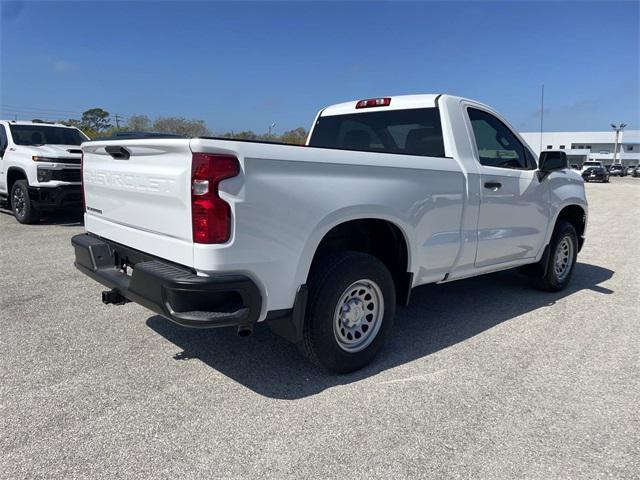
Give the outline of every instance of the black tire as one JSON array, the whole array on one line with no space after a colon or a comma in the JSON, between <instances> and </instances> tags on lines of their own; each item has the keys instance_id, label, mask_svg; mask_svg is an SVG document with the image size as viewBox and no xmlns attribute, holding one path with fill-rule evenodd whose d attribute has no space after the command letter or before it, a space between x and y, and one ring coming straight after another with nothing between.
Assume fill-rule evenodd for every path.
<instances>
[{"instance_id":1,"label":"black tire","mask_svg":"<svg viewBox=\"0 0 640 480\"><path fill-rule=\"evenodd\" d=\"M347 251L327 255L317 262L309 276L309 294L302 340L300 347L305 357L317 365L339 373L348 373L361 368L370 362L379 351L389 336L394 319L396 298L393 278L384 264L375 257L359 252ZM343 304L345 296L348 304L354 306L354 316L358 316L353 337L348 341L345 335L350 335L350 327L345 331L342 316L350 313L338 313L338 304ZM375 310L375 316L367 311L371 309L371 295L363 289L359 290L357 281L366 280L372 283L365 283L365 288L369 287L378 291L371 290L374 296L381 295L383 307ZM344 342L362 342L360 351L347 351ZM341 326L334 327L334 321ZM357 293L353 296L352 287ZM368 333L364 330L371 328Z\"/></svg>"},{"instance_id":2,"label":"black tire","mask_svg":"<svg viewBox=\"0 0 640 480\"><path fill-rule=\"evenodd\" d=\"M10 201L12 211L17 221L23 224L29 224L37 222L40 217L38 210L32 205L28 190L28 184L26 180L17 180L11 188Z\"/></svg>"},{"instance_id":3,"label":"black tire","mask_svg":"<svg viewBox=\"0 0 640 480\"><path fill-rule=\"evenodd\" d=\"M536 287L544 291L555 292L564 289L570 282L576 262L578 247L577 235L573 225L565 221L560 220L556 225L549 246L549 254L546 260L546 265L540 264L539 267L544 274L534 278L534 283ZM571 243L571 252L568 258L570 262L568 267L568 271L563 271L561 277L555 268L556 256L558 253L559 246L565 239Z\"/></svg>"}]
</instances>

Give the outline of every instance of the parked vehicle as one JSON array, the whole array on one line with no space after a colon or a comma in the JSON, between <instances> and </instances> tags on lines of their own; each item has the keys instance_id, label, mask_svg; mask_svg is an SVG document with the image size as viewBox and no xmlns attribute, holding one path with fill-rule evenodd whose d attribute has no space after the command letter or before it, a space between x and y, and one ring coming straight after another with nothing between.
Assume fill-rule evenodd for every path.
<instances>
[{"instance_id":1,"label":"parked vehicle","mask_svg":"<svg viewBox=\"0 0 640 480\"><path fill-rule=\"evenodd\" d=\"M134 301L183 326L200 327L236 326L240 335L248 335L257 323L267 323L275 332L298 344L309 359L333 371L350 372L368 363L390 335L396 304L407 304L412 287L429 283L441 283L519 266L542 290L559 291L568 285L585 235L587 204L582 177L568 168L565 152L544 152L539 159L508 123L490 107L474 101L446 95L412 95L354 101L331 106L318 113L305 146L213 138L112 140L87 142L82 145L86 233L73 237L77 269L108 287L102 302L114 304Z\"/></svg>"},{"instance_id":2,"label":"parked vehicle","mask_svg":"<svg viewBox=\"0 0 640 480\"><path fill-rule=\"evenodd\" d=\"M622 177L627 175L627 173L626 168L621 165L616 164L618 165L612 165L609 170L610 177L611 176L618 176Z\"/></svg>"},{"instance_id":3,"label":"parked vehicle","mask_svg":"<svg viewBox=\"0 0 640 480\"><path fill-rule=\"evenodd\" d=\"M603 163L600 161L595 161L589 160L591 161L585 161L582 166L580 172L581 174L588 169L592 167L604 167Z\"/></svg>"},{"instance_id":4,"label":"parked vehicle","mask_svg":"<svg viewBox=\"0 0 640 480\"><path fill-rule=\"evenodd\" d=\"M626 175L633 175L633 173L637 166L635 165L630 166L626 167L625 172Z\"/></svg>"},{"instance_id":5,"label":"parked vehicle","mask_svg":"<svg viewBox=\"0 0 640 480\"><path fill-rule=\"evenodd\" d=\"M590 167L582 173L582 177L585 182L597 181L605 183L609 182L609 172L603 167Z\"/></svg>"},{"instance_id":6,"label":"parked vehicle","mask_svg":"<svg viewBox=\"0 0 640 480\"><path fill-rule=\"evenodd\" d=\"M635 177L640 177L640 165L639 166L635 166L637 167L633 170L632 176Z\"/></svg>"},{"instance_id":7,"label":"parked vehicle","mask_svg":"<svg viewBox=\"0 0 640 480\"><path fill-rule=\"evenodd\" d=\"M81 160L80 144L89 138L76 128L58 124L46 124L42 122L32 122L0 120L0 198L7 201L16 219L21 223L32 223L38 220L42 212L74 207L80 209L82 205L81 176L80 166Z\"/></svg>"}]
</instances>

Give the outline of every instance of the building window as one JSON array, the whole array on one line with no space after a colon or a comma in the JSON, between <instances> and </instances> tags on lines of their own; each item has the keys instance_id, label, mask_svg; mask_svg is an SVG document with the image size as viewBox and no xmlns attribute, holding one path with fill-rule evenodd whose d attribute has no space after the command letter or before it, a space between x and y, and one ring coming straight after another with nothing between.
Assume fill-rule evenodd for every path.
<instances>
[{"instance_id":1,"label":"building window","mask_svg":"<svg viewBox=\"0 0 640 480\"><path fill-rule=\"evenodd\" d=\"M589 145L588 144L585 148L590 150L592 147Z\"/></svg>"},{"instance_id":2,"label":"building window","mask_svg":"<svg viewBox=\"0 0 640 480\"><path fill-rule=\"evenodd\" d=\"M565 149L565 145L561 145L558 147L562 150Z\"/></svg>"},{"instance_id":3,"label":"building window","mask_svg":"<svg viewBox=\"0 0 640 480\"><path fill-rule=\"evenodd\" d=\"M552 150L553 146L551 145L547 145L546 149L548 150Z\"/></svg>"},{"instance_id":4,"label":"building window","mask_svg":"<svg viewBox=\"0 0 640 480\"><path fill-rule=\"evenodd\" d=\"M633 150L633 146L632 145L628 145L630 146L627 146L627 151L631 151Z\"/></svg>"}]
</instances>

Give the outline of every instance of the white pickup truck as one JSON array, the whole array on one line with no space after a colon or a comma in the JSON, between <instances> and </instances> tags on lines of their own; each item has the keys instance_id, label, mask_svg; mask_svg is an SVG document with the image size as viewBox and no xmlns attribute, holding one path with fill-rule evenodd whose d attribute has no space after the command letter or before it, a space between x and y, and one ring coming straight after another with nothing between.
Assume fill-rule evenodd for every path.
<instances>
[{"instance_id":1,"label":"white pickup truck","mask_svg":"<svg viewBox=\"0 0 640 480\"><path fill-rule=\"evenodd\" d=\"M82 205L81 174L80 169L81 155L80 144L88 139L79 129L59 124L51 124L37 121L33 122L0 120L0 199L8 203L16 219L21 223L35 223L40 217L42 212L74 207L81 211Z\"/></svg>"},{"instance_id":2,"label":"white pickup truck","mask_svg":"<svg viewBox=\"0 0 640 480\"><path fill-rule=\"evenodd\" d=\"M249 335L256 323L267 323L275 332L297 343L309 359L333 371L350 372L368 363L390 335L396 304L407 304L412 288L427 283L441 283L518 266L544 290L560 290L568 284L585 235L587 203L581 174L568 169L565 152L544 152L539 160L511 126L491 108L475 101L447 95L410 95L351 101L320 110L305 146L212 138L91 141L82 144L86 234L73 236L77 268L110 289L102 293L104 303L121 304L132 300L179 324L192 327L236 326L240 335Z\"/></svg>"}]
</instances>

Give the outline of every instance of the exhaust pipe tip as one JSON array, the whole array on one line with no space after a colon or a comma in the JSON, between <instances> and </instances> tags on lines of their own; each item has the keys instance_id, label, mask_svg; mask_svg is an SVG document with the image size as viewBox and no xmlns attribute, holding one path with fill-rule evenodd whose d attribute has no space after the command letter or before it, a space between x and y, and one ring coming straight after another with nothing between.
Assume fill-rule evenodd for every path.
<instances>
[{"instance_id":1,"label":"exhaust pipe tip","mask_svg":"<svg viewBox=\"0 0 640 480\"><path fill-rule=\"evenodd\" d=\"M247 337L251 335L253 331L253 327L250 325L242 325L238 327L237 331L237 335L240 337Z\"/></svg>"}]
</instances>

